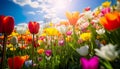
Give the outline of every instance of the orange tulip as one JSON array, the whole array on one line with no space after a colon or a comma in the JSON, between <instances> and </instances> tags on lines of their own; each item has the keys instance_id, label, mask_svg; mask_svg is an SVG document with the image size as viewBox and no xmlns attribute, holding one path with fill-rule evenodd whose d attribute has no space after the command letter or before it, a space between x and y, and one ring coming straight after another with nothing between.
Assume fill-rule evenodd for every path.
<instances>
[{"instance_id":1,"label":"orange tulip","mask_svg":"<svg viewBox=\"0 0 120 69\"><path fill-rule=\"evenodd\" d=\"M105 14L105 16L101 18L100 17L100 22L105 28L106 29L109 31L115 30L119 28L120 28L120 13L118 12L111 12L113 13L109 13Z\"/></svg>"},{"instance_id":2,"label":"orange tulip","mask_svg":"<svg viewBox=\"0 0 120 69\"><path fill-rule=\"evenodd\" d=\"M29 30L31 34L37 34L39 31L39 27L40 27L39 23L35 22L31 22L31 20L28 25Z\"/></svg>"},{"instance_id":3,"label":"orange tulip","mask_svg":"<svg viewBox=\"0 0 120 69\"><path fill-rule=\"evenodd\" d=\"M29 55L25 55L20 57L25 60L25 61L29 59Z\"/></svg>"},{"instance_id":4,"label":"orange tulip","mask_svg":"<svg viewBox=\"0 0 120 69\"><path fill-rule=\"evenodd\" d=\"M66 16L68 19L71 25L75 26L80 16L79 15L80 13L79 12L75 12L71 13L72 12L66 12Z\"/></svg>"},{"instance_id":5,"label":"orange tulip","mask_svg":"<svg viewBox=\"0 0 120 69\"><path fill-rule=\"evenodd\" d=\"M7 33L5 34L10 35L12 32L14 28L14 18L10 16L0 16L0 33Z\"/></svg>"},{"instance_id":6,"label":"orange tulip","mask_svg":"<svg viewBox=\"0 0 120 69\"><path fill-rule=\"evenodd\" d=\"M10 69L21 69L23 64L24 64L25 60L25 59L19 56L16 56L12 58L8 58L8 65ZM13 64L14 64L14 65L13 66Z\"/></svg>"},{"instance_id":7,"label":"orange tulip","mask_svg":"<svg viewBox=\"0 0 120 69\"><path fill-rule=\"evenodd\" d=\"M41 49L37 50L38 55L39 54L42 54L44 51L44 49Z\"/></svg>"}]
</instances>

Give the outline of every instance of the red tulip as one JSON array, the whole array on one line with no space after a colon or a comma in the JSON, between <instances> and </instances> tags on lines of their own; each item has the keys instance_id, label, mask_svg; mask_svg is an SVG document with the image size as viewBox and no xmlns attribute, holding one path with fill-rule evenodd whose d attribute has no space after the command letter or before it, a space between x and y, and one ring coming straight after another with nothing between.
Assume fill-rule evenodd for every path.
<instances>
[{"instance_id":1,"label":"red tulip","mask_svg":"<svg viewBox=\"0 0 120 69\"><path fill-rule=\"evenodd\" d=\"M29 30L31 34L37 34L39 31L39 23L35 22L31 22L31 20L28 25Z\"/></svg>"},{"instance_id":2,"label":"red tulip","mask_svg":"<svg viewBox=\"0 0 120 69\"><path fill-rule=\"evenodd\" d=\"M5 16L1 15L0 18L0 33L7 33L5 34L10 35L12 32L14 28L14 18L10 16Z\"/></svg>"},{"instance_id":3,"label":"red tulip","mask_svg":"<svg viewBox=\"0 0 120 69\"><path fill-rule=\"evenodd\" d=\"M24 64L25 60L25 59L19 56L16 56L12 58L8 58L8 65L10 69L21 69L23 64Z\"/></svg>"}]
</instances>

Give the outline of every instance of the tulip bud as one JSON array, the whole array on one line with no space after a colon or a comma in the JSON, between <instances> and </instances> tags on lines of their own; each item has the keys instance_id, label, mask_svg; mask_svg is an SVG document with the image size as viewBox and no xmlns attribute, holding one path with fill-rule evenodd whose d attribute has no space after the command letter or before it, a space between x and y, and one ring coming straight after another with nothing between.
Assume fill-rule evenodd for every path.
<instances>
[{"instance_id":1,"label":"tulip bud","mask_svg":"<svg viewBox=\"0 0 120 69\"><path fill-rule=\"evenodd\" d=\"M52 55L52 51L50 50L46 50L45 53L45 55L49 57L50 56Z\"/></svg>"},{"instance_id":2,"label":"tulip bud","mask_svg":"<svg viewBox=\"0 0 120 69\"><path fill-rule=\"evenodd\" d=\"M10 44L16 45L18 42L18 40L16 36L13 36L10 41L12 43Z\"/></svg>"},{"instance_id":3,"label":"tulip bud","mask_svg":"<svg viewBox=\"0 0 120 69\"><path fill-rule=\"evenodd\" d=\"M39 23L35 22L29 22L28 27L31 34L37 34L39 31Z\"/></svg>"},{"instance_id":4,"label":"tulip bud","mask_svg":"<svg viewBox=\"0 0 120 69\"><path fill-rule=\"evenodd\" d=\"M77 47L76 51L82 56L84 56L88 55L88 51L89 47L87 46L83 46L78 49Z\"/></svg>"},{"instance_id":5,"label":"tulip bud","mask_svg":"<svg viewBox=\"0 0 120 69\"><path fill-rule=\"evenodd\" d=\"M67 31L66 33L69 37L72 33L72 31Z\"/></svg>"},{"instance_id":6,"label":"tulip bud","mask_svg":"<svg viewBox=\"0 0 120 69\"><path fill-rule=\"evenodd\" d=\"M14 18L10 16L0 16L0 33L7 33L5 34L10 35L12 32L14 28Z\"/></svg>"},{"instance_id":7,"label":"tulip bud","mask_svg":"<svg viewBox=\"0 0 120 69\"><path fill-rule=\"evenodd\" d=\"M64 40L60 40L59 42L58 40L58 44L61 46L65 45L64 44Z\"/></svg>"}]
</instances>

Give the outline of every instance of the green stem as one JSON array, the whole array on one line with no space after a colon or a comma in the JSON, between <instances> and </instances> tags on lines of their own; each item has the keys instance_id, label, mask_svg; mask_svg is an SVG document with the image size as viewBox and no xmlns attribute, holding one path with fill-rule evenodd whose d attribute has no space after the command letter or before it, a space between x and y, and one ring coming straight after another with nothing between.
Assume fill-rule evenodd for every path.
<instances>
[{"instance_id":1,"label":"green stem","mask_svg":"<svg viewBox=\"0 0 120 69\"><path fill-rule=\"evenodd\" d=\"M4 69L5 65L6 52L6 46L7 38L7 34L4 34L3 47L2 56L1 65L1 69Z\"/></svg>"},{"instance_id":2,"label":"green stem","mask_svg":"<svg viewBox=\"0 0 120 69\"><path fill-rule=\"evenodd\" d=\"M113 69L109 61L106 61L107 64L105 64L106 68L109 69Z\"/></svg>"},{"instance_id":3,"label":"green stem","mask_svg":"<svg viewBox=\"0 0 120 69\"><path fill-rule=\"evenodd\" d=\"M32 46L32 57L31 55L32 59L32 69L33 69L33 65L34 65L33 61L34 53L34 35L33 33L33 37Z\"/></svg>"}]
</instances>

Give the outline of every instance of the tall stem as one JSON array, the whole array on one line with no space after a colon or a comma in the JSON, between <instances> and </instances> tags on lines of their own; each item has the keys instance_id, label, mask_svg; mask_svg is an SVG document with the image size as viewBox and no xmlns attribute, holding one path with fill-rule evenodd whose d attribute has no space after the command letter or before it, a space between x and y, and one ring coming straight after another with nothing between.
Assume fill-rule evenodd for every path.
<instances>
[{"instance_id":1,"label":"tall stem","mask_svg":"<svg viewBox=\"0 0 120 69\"><path fill-rule=\"evenodd\" d=\"M33 33L33 37L32 46L32 69L33 69L33 63L34 51L34 35Z\"/></svg>"},{"instance_id":2,"label":"tall stem","mask_svg":"<svg viewBox=\"0 0 120 69\"><path fill-rule=\"evenodd\" d=\"M6 54L6 44L7 38L7 34L4 34L3 47L2 56L1 69L4 69L5 65L5 60L6 56L5 58Z\"/></svg>"}]
</instances>

